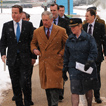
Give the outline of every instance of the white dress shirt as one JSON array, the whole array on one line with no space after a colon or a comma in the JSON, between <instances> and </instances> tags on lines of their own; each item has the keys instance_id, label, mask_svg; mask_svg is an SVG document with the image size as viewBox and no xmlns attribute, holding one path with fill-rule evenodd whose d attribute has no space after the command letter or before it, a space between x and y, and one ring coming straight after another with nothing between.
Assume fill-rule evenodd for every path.
<instances>
[{"instance_id":1,"label":"white dress shirt","mask_svg":"<svg viewBox=\"0 0 106 106\"><path fill-rule=\"evenodd\" d=\"M89 23L87 28L87 34L88 32L90 27L89 26L91 24L92 25L91 30L91 34L93 37L93 33L95 21L92 23Z\"/></svg>"},{"instance_id":2,"label":"white dress shirt","mask_svg":"<svg viewBox=\"0 0 106 106\"><path fill-rule=\"evenodd\" d=\"M17 24L18 23L13 20L13 22L15 34L16 35ZM22 25L22 19L18 22L20 27L20 31L21 33Z\"/></svg>"}]
</instances>

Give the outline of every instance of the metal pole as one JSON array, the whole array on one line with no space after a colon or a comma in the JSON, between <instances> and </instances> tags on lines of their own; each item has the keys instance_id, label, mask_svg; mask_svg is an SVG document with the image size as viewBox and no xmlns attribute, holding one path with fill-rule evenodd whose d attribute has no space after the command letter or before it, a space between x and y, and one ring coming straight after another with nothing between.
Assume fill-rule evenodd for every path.
<instances>
[{"instance_id":1,"label":"metal pole","mask_svg":"<svg viewBox=\"0 0 106 106\"><path fill-rule=\"evenodd\" d=\"M88 5L88 0L86 0L86 5Z\"/></svg>"},{"instance_id":2,"label":"metal pole","mask_svg":"<svg viewBox=\"0 0 106 106\"><path fill-rule=\"evenodd\" d=\"M68 15L70 15L70 0L68 0Z\"/></svg>"},{"instance_id":3,"label":"metal pole","mask_svg":"<svg viewBox=\"0 0 106 106\"><path fill-rule=\"evenodd\" d=\"M1 14L2 12L2 0L1 1Z\"/></svg>"}]
</instances>

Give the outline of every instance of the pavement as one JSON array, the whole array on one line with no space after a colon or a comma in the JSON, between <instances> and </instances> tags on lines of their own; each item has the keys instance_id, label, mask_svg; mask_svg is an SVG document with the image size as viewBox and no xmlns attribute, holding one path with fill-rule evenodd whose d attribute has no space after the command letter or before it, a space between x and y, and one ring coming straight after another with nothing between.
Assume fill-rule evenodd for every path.
<instances>
[{"instance_id":1,"label":"pavement","mask_svg":"<svg viewBox=\"0 0 106 106\"><path fill-rule=\"evenodd\" d=\"M32 83L32 99L34 103L34 105L32 106L48 106L47 103L46 95L45 94L45 90L43 89L41 89L39 78L39 65L37 65L33 68ZM106 91L105 89L106 85L105 81L106 83L106 60L102 63L101 72L101 82L102 80L101 95L102 103L100 104L95 103L94 98L93 101L93 105L91 106L106 106ZM61 103L60 101L58 106L72 106L71 102L71 98L70 85L70 81L68 80L65 84L65 91L64 98L62 102ZM14 101L12 101L12 98L13 94L11 89L8 89L10 90L4 92L5 95L0 106L16 106ZM80 105L78 106L87 106L85 103L84 105L85 101L84 96L80 97L82 98L80 101Z\"/></svg>"}]
</instances>

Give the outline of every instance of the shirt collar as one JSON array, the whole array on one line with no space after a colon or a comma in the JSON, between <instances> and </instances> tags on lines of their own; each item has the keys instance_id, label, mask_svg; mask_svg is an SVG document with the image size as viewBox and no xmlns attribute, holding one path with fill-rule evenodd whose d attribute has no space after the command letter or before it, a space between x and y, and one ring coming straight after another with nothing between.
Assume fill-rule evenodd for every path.
<instances>
[{"instance_id":1,"label":"shirt collar","mask_svg":"<svg viewBox=\"0 0 106 106\"><path fill-rule=\"evenodd\" d=\"M53 24L49 27L49 30L52 30ZM45 28L45 30L48 30L48 28Z\"/></svg>"},{"instance_id":2,"label":"shirt collar","mask_svg":"<svg viewBox=\"0 0 106 106\"><path fill-rule=\"evenodd\" d=\"M18 22L20 26L22 23L22 19ZM13 20L14 25L15 25L17 24L18 23Z\"/></svg>"},{"instance_id":3,"label":"shirt collar","mask_svg":"<svg viewBox=\"0 0 106 106\"><path fill-rule=\"evenodd\" d=\"M92 21L94 22L87 24L90 25L91 24L94 28L95 21Z\"/></svg>"},{"instance_id":4,"label":"shirt collar","mask_svg":"<svg viewBox=\"0 0 106 106\"><path fill-rule=\"evenodd\" d=\"M58 21L58 18L59 16L55 19L54 20Z\"/></svg>"},{"instance_id":5,"label":"shirt collar","mask_svg":"<svg viewBox=\"0 0 106 106\"><path fill-rule=\"evenodd\" d=\"M64 14L61 18L65 18Z\"/></svg>"}]
</instances>

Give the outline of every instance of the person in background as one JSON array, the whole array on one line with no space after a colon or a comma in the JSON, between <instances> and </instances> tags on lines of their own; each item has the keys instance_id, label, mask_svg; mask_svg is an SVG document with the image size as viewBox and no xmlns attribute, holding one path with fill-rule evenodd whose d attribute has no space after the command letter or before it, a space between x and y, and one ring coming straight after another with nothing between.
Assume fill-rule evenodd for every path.
<instances>
[{"instance_id":1,"label":"person in background","mask_svg":"<svg viewBox=\"0 0 106 106\"><path fill-rule=\"evenodd\" d=\"M98 52L98 56L95 62L96 62L97 71L98 81L98 89L94 90L94 94L95 100L97 103L102 103L102 101L100 97L101 80L100 76L101 64L101 63L104 59L105 58L106 60L106 47L105 32L105 26L102 24L95 21L96 13L94 9L88 9L86 13L86 19L87 23L83 25L83 27L84 31L85 31L95 38L95 39L97 46ZM102 51L102 47L104 51L103 53ZM104 57L103 55L104 52Z\"/></svg>"},{"instance_id":2,"label":"person in background","mask_svg":"<svg viewBox=\"0 0 106 106\"><path fill-rule=\"evenodd\" d=\"M33 26L31 22L25 21L21 19L23 8L19 5L15 5L13 6L12 7L12 20L8 22L4 23L2 32L1 43L1 49L2 47L1 53L1 57L3 62L7 61L7 63L11 80L12 85L13 93L15 97L15 100L16 106L30 106L30 78L29 74L31 70L31 65L33 61L31 61L32 57L32 54L30 48L30 43L32 39L33 31ZM22 98L22 93L23 91L24 99L24 100ZM6 54L6 48L8 48L7 55ZM22 82L20 82L20 78ZM21 83L22 83L22 87L21 84ZM24 103L22 102L24 101ZM22 88L24 89L21 89Z\"/></svg>"},{"instance_id":3,"label":"person in background","mask_svg":"<svg viewBox=\"0 0 106 106\"><path fill-rule=\"evenodd\" d=\"M41 88L45 89L46 94L48 103L48 106L58 106L59 97L60 91L60 89L63 89L63 81L62 74L63 62L63 58L65 43L68 37L65 29L54 24L53 23L53 16L51 12L47 11L46 11L42 13L42 18L43 26L40 27L34 31L33 38L31 42L31 50L35 55L39 55L39 72L40 78ZM39 49L38 51L38 47L39 45Z\"/></svg>"},{"instance_id":4,"label":"person in background","mask_svg":"<svg viewBox=\"0 0 106 106\"><path fill-rule=\"evenodd\" d=\"M97 9L94 5L93 7L88 7L87 10L91 9L95 10L96 14L95 21L104 25L105 27L105 35L106 33L106 25L104 20L99 17L101 16L97 15ZM86 24L88 22L85 20L84 19L83 24Z\"/></svg>"},{"instance_id":5,"label":"person in background","mask_svg":"<svg viewBox=\"0 0 106 106\"><path fill-rule=\"evenodd\" d=\"M66 42L65 47L64 56L63 75L63 79L66 81L68 78L66 74L67 70L70 78L71 90L72 95L71 96L72 106L79 106L79 95L81 95L85 94L86 96L87 102L87 106L92 106L92 89L95 89L97 81L97 75L95 61L97 57L97 49L95 40L92 36L88 34L83 30L82 29L82 20L79 18L72 18L70 19L70 23L69 25L71 29L72 33L72 34L69 35L69 37ZM83 72L79 69L75 66L77 66L76 62L78 62L85 65L84 66ZM93 69L93 72L89 74L87 73L86 73L89 68L90 67L94 68Z\"/></svg>"},{"instance_id":6,"label":"person in background","mask_svg":"<svg viewBox=\"0 0 106 106\"><path fill-rule=\"evenodd\" d=\"M23 11L22 14L22 20L29 21L30 19L30 14L27 13Z\"/></svg>"},{"instance_id":7,"label":"person in background","mask_svg":"<svg viewBox=\"0 0 106 106\"><path fill-rule=\"evenodd\" d=\"M32 63L31 70L29 74L30 78L30 84L31 84L32 84L31 81L33 70L33 66L36 61L37 57L36 55L33 55L32 59ZM29 21L30 19L30 15L28 13L24 12L22 12L22 20ZM34 105L33 101L32 100L32 90L31 85L30 85L30 94L31 92L30 97L30 105ZM37 28L33 27L34 30Z\"/></svg>"},{"instance_id":8,"label":"person in background","mask_svg":"<svg viewBox=\"0 0 106 106\"><path fill-rule=\"evenodd\" d=\"M47 0L45 0L43 3L44 12L45 11L47 11Z\"/></svg>"},{"instance_id":9,"label":"person in background","mask_svg":"<svg viewBox=\"0 0 106 106\"><path fill-rule=\"evenodd\" d=\"M65 18L65 19L69 20L69 16L68 18L64 13L65 13L65 7L63 5L59 5L59 8L58 13L61 18Z\"/></svg>"},{"instance_id":10,"label":"person in background","mask_svg":"<svg viewBox=\"0 0 106 106\"><path fill-rule=\"evenodd\" d=\"M72 32L71 31L68 24L70 22L68 20L64 19L59 16L58 11L59 8L57 4L51 4L50 6L50 10L53 15L53 22L54 24L59 26L65 28L68 35ZM42 26L43 24L42 19L39 26Z\"/></svg>"}]
</instances>

